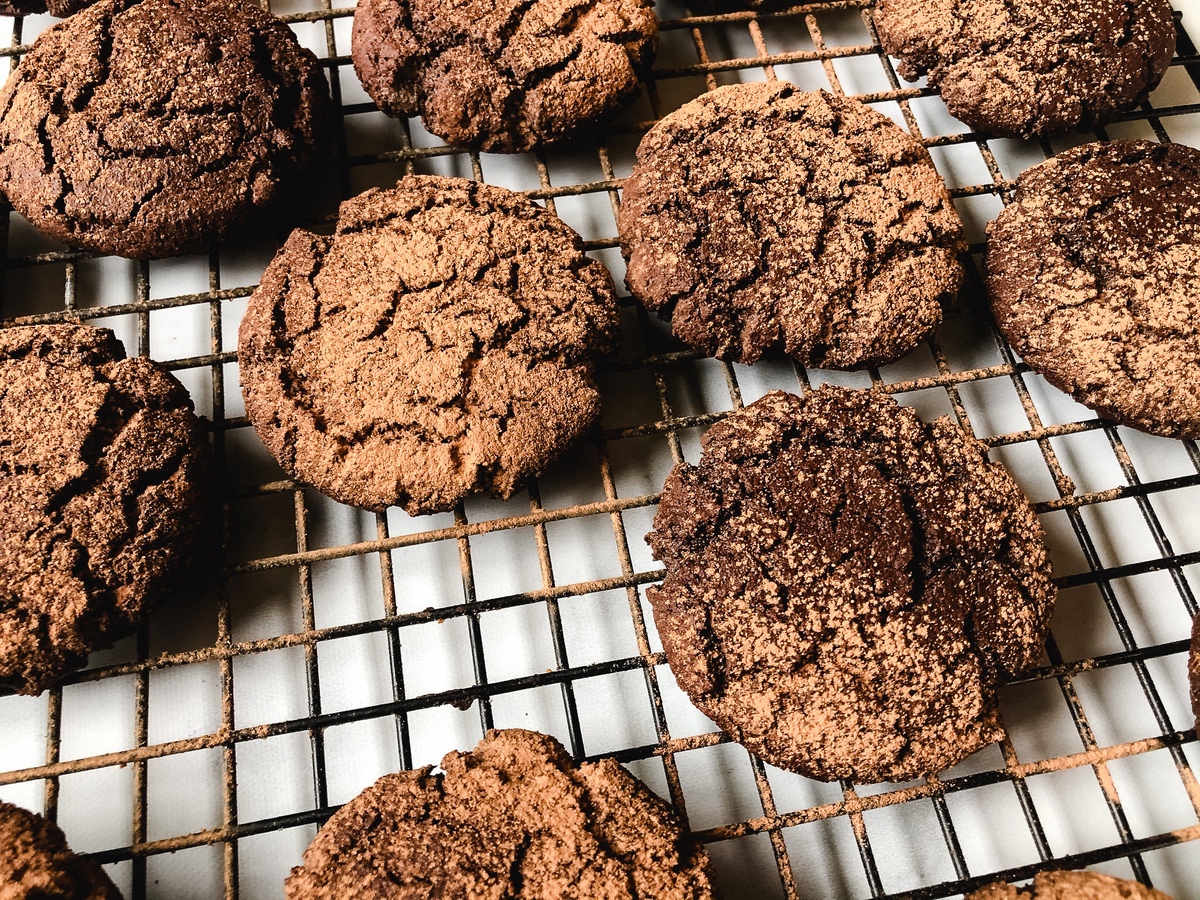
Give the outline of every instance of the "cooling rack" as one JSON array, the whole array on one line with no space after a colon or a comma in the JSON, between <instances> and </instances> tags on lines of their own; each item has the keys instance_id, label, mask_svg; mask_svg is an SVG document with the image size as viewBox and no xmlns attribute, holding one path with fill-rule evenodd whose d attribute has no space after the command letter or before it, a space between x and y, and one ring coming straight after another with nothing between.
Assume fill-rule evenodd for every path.
<instances>
[{"instance_id":1,"label":"cooling rack","mask_svg":"<svg viewBox=\"0 0 1200 900\"><path fill-rule=\"evenodd\" d=\"M468 176L527 192L566 219L621 282L614 215L638 139L657 118L720 83L777 78L858 96L924 141L951 188L972 240L962 302L933 340L893 366L852 374L801 370L777 356L749 368L706 359L674 342L667 327L624 298L622 348L600 376L605 409L601 430L509 503L473 499L451 513L412 519L398 510L373 515L339 505L284 478L247 425L237 384L236 329L248 296L286 231L268 225L199 256L145 263L97 257L56 246L4 208L3 324L80 321L113 328L131 352L155 357L184 381L211 427L223 516L213 568L165 602L142 630L39 698L0 697L0 797L46 813L133 898L275 897L321 822L379 775L473 746L487 727L527 726L556 734L577 757L613 756L670 801L708 848L725 898L955 896L997 878L1022 879L1048 864L1086 867L1150 883L1180 898L1200 898L1200 757L1187 697L1185 659L1200 563L1200 447L1114 427L1047 386L1004 345L982 307L978 266L984 233L1021 169L1093 134L1047 144L987 139L956 122L925 83L903 83L880 48L866 2L819 2L771 13L719 13L661 2L662 52L638 99L604 134L543 152L501 157L445 147L419 124L384 118L361 90L348 59L351 8L321 0L291 0L270 6L323 61L342 114L336 163L290 200L292 219L320 228L333 220L337 200L411 172ZM767 766L727 740L678 690L666 664L643 592L663 574L644 544L664 477L677 460L696 460L704 428L774 387L800 391L824 382L884 388L928 417L948 413L986 442L1030 496L1048 535L1061 597L1041 665L1001 694L1008 737L940 775L904 784L822 784ZM1097 135L1200 143L1200 60L1185 27L1200 5L1186 0L1176 60L1149 102ZM1 56L10 66L51 18L0 19Z\"/></svg>"}]
</instances>

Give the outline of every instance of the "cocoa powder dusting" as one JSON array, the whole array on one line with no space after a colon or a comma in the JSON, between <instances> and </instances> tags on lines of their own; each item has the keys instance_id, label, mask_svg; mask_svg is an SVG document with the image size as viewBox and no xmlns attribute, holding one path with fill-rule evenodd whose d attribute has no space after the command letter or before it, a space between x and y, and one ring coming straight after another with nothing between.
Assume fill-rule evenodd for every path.
<instances>
[{"instance_id":1,"label":"cocoa powder dusting","mask_svg":"<svg viewBox=\"0 0 1200 900\"><path fill-rule=\"evenodd\" d=\"M927 74L952 114L979 131L1000 136L1029 137L1092 129L1141 104L1164 75L1175 49L1175 27L1168 0L885 0L879 0L874 17L883 49L900 60L899 73L910 81Z\"/></svg>"},{"instance_id":2,"label":"cocoa powder dusting","mask_svg":"<svg viewBox=\"0 0 1200 900\"><path fill-rule=\"evenodd\" d=\"M989 885L967 895L965 900L1172 900L1165 893L1134 882L1097 873L1082 871L1056 871L1038 873L1030 887L1022 888L1000 883Z\"/></svg>"},{"instance_id":3,"label":"cocoa powder dusting","mask_svg":"<svg viewBox=\"0 0 1200 900\"><path fill-rule=\"evenodd\" d=\"M120 892L97 863L73 853L68 846L64 834L58 827L41 816L11 804L0 802L0 898L7 900L32 900L62 898L66 900L122 900Z\"/></svg>"},{"instance_id":4,"label":"cocoa powder dusting","mask_svg":"<svg viewBox=\"0 0 1200 900\"><path fill-rule=\"evenodd\" d=\"M1002 467L987 462L983 446L946 418L926 424L882 393L825 387L802 398L776 391L708 430L699 465L678 465L668 479L648 542L668 570L661 587L647 591L674 676L696 705L737 740L772 764L820 779L901 780L942 770L1000 735L996 704L997 681L1033 666L1043 642L1055 594L1040 526L1019 490Z\"/></svg>"},{"instance_id":5,"label":"cocoa powder dusting","mask_svg":"<svg viewBox=\"0 0 1200 900\"><path fill-rule=\"evenodd\" d=\"M377 511L397 503L413 514L450 509L467 495L485 490L506 499L591 427L600 413L593 365L616 343L617 301L608 270L584 254L579 236L547 210L511 191L462 179L410 176L389 191L371 190L343 203L333 237L296 230L263 275L239 329L239 362L248 415L268 448L288 472L343 502Z\"/></svg>"},{"instance_id":6,"label":"cocoa powder dusting","mask_svg":"<svg viewBox=\"0 0 1200 900\"><path fill-rule=\"evenodd\" d=\"M423 900L430 897L530 900L712 900L706 852L684 834L669 807L612 760L577 765L554 738L529 730L490 731L471 753L450 752L442 761L443 775L427 768L384 776L341 809L324 826L284 885L288 900L343 900L354 897Z\"/></svg>"},{"instance_id":7,"label":"cocoa powder dusting","mask_svg":"<svg viewBox=\"0 0 1200 900\"><path fill-rule=\"evenodd\" d=\"M1022 173L1014 200L989 227L986 262L988 294L997 324L1013 348L1048 381L1109 419L1153 433L1176 438L1200 438L1200 225L1200 151L1181 145L1139 141L1117 141L1079 146Z\"/></svg>"},{"instance_id":8,"label":"cocoa powder dusting","mask_svg":"<svg viewBox=\"0 0 1200 900\"><path fill-rule=\"evenodd\" d=\"M630 291L649 309L670 318L675 336L717 358L752 363L770 348L779 347L805 365L847 369L887 363L910 351L940 325L943 305L955 295L963 277L957 254L965 250L962 223L925 148L891 121L858 101L821 91L807 93L779 82L726 86L704 95L661 120L639 144L636 167L625 183L618 224Z\"/></svg>"}]
</instances>

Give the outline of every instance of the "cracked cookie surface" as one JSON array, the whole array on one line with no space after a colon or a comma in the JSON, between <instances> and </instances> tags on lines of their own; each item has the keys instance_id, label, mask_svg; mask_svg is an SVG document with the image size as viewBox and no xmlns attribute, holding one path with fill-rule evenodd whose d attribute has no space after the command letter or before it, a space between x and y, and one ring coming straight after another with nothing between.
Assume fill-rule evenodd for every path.
<instances>
[{"instance_id":1,"label":"cracked cookie surface","mask_svg":"<svg viewBox=\"0 0 1200 900\"><path fill-rule=\"evenodd\" d=\"M326 84L312 53L301 48L287 25L252 4L230 0L103 0L41 34L0 93L0 184L16 209L42 231L72 246L134 258L166 256L202 249L252 210L273 203L283 186L322 154L333 110Z\"/></svg>"},{"instance_id":2,"label":"cracked cookie surface","mask_svg":"<svg viewBox=\"0 0 1200 900\"><path fill-rule=\"evenodd\" d=\"M489 151L514 152L551 143L617 110L633 93L642 74L649 69L657 48L657 23L650 0L412 0L361 0L355 11L352 38L353 64L368 94L383 111L394 116L421 115L428 130L453 144L473 145Z\"/></svg>"},{"instance_id":3,"label":"cracked cookie surface","mask_svg":"<svg viewBox=\"0 0 1200 900\"><path fill-rule=\"evenodd\" d=\"M388 192L374 189L343 203L333 237L296 230L265 273L240 327L239 360L247 413L269 449L286 471L342 502L377 511L397 503L413 514L451 509L468 494L485 491L507 499L590 428L599 416L600 401L594 378L595 360L615 348L618 306L608 270L584 254L579 237L557 217L519 194L469 180L410 175Z\"/></svg>"},{"instance_id":4,"label":"cracked cookie surface","mask_svg":"<svg viewBox=\"0 0 1200 900\"><path fill-rule=\"evenodd\" d=\"M1169 896L1162 892L1136 882L1087 871L1054 871L1037 873L1031 886L1022 888L1012 885L998 883L990 885L968 894L964 900L1172 900Z\"/></svg>"},{"instance_id":5,"label":"cracked cookie surface","mask_svg":"<svg viewBox=\"0 0 1200 900\"><path fill-rule=\"evenodd\" d=\"M1200 438L1200 243L1200 151L1182 145L1137 141L1115 141L1076 147L1020 174L1014 201L989 226L986 260L988 296L1000 331L1028 365L1060 389L1107 418L1147 432L1175 438Z\"/></svg>"},{"instance_id":6,"label":"cracked cookie surface","mask_svg":"<svg viewBox=\"0 0 1200 900\"><path fill-rule=\"evenodd\" d=\"M68 898L72 900L123 900L120 893L99 864L71 852L61 829L41 816L12 804L0 802L0 896L14 900L42 898Z\"/></svg>"},{"instance_id":7,"label":"cracked cookie surface","mask_svg":"<svg viewBox=\"0 0 1200 900\"><path fill-rule=\"evenodd\" d=\"M22 16L48 12L49 14L60 18L64 18L90 5L96 0L0 0L0 15Z\"/></svg>"},{"instance_id":8,"label":"cracked cookie surface","mask_svg":"<svg viewBox=\"0 0 1200 900\"><path fill-rule=\"evenodd\" d=\"M65 325L0 329L0 686L36 694L85 662L87 654L131 633L161 593L169 576L190 561L207 509L208 451L186 390L174 377L146 358L126 359L124 349L109 330Z\"/></svg>"},{"instance_id":9,"label":"cracked cookie surface","mask_svg":"<svg viewBox=\"0 0 1200 900\"><path fill-rule=\"evenodd\" d=\"M516 729L490 731L471 753L450 752L440 763L445 774L434 774L431 767L384 776L343 807L324 826L284 885L288 900L360 897L427 898L433 896L481 900L559 897L563 900L705 900L712 897L705 851L683 833L669 806L611 759L577 765L553 737Z\"/></svg>"},{"instance_id":10,"label":"cracked cookie surface","mask_svg":"<svg viewBox=\"0 0 1200 900\"><path fill-rule=\"evenodd\" d=\"M671 317L672 332L686 343L720 359L751 363L777 345L803 364L833 368L855 368L892 362L929 336L941 322L943 305L956 294L962 279L963 225L925 148L886 118L856 101L824 92L803 93L790 84L731 85L701 96L660 121L641 142L633 172L625 183L618 223L630 291L649 309Z\"/></svg>"},{"instance_id":11,"label":"cracked cookie surface","mask_svg":"<svg viewBox=\"0 0 1200 900\"><path fill-rule=\"evenodd\" d=\"M648 543L667 569L663 584L647 592L675 679L696 705L741 744L776 766L820 779L903 780L940 771L1001 736L995 696L998 680L1033 666L1041 649L1055 595L1041 529L1022 493L1001 466L986 461L984 446L946 417L927 424L882 393L825 387L802 398L776 391L713 426L703 437L700 465L681 464L669 475Z\"/></svg>"},{"instance_id":12,"label":"cracked cookie surface","mask_svg":"<svg viewBox=\"0 0 1200 900\"><path fill-rule=\"evenodd\" d=\"M1001 136L1028 137L1092 129L1141 104L1161 79L1173 55L1176 29L1168 0L880 0L874 18L884 51L900 59L899 73L910 82L926 74L952 114L978 131Z\"/></svg>"}]
</instances>

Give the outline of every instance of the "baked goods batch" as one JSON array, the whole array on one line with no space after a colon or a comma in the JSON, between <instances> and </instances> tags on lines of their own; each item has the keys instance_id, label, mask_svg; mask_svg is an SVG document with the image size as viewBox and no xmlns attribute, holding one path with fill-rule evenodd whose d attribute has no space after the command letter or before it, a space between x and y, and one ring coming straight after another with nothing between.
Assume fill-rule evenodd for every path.
<instances>
[{"instance_id":1,"label":"baked goods batch","mask_svg":"<svg viewBox=\"0 0 1200 900\"><path fill-rule=\"evenodd\" d=\"M1003 736L996 691L1039 661L1056 597L1044 536L1028 500L982 443L948 417L925 423L882 391L825 387L800 396L774 391L709 428L698 464L678 464L667 479L648 542L667 573L647 594L672 673L698 708L763 761L816 779L872 782L933 776ZM611 276L566 223L524 195L471 180L415 175L344 200L331 234L296 228L263 274L240 324L238 358L248 418L285 473L339 501L371 511L446 512L478 492L508 499L594 429L601 411L595 368L617 348L618 302ZM963 284L964 226L924 144L857 99L775 81L718 88L667 113L644 135L616 217L629 291L687 346L747 365L780 349L801 366L856 370L894 362L931 337ZM14 209L51 237L78 248L144 260L205 250L273 207L330 154L336 115L319 61L276 16L240 0L8 0L0 12L70 16L35 40L0 92L0 186ZM131 358L107 329L62 324L0 329L0 688L36 695L136 628L162 593L204 554L213 472L187 389L153 361ZM1178 144L1116 141L1079 146L1026 171L987 235L987 293L998 328L1033 371L1112 421L1171 438L1200 438L1200 151ZM385 776L329 818L284 885L288 899L427 896L703 900L714 896L707 856L665 803L611 759L578 765L552 736L510 729L424 768ZM359 0L352 25L352 66L375 105L456 144L511 154L595 131L632 99L655 59L659 29L650 0ZM1025 138L1095 128L1144 102L1174 55L1174 25L1167 0L877 0L878 38L907 79L927 74L953 114L984 134ZM120 897L97 864L71 853L59 828L35 814L0 803L0 897ZM1166 898L1161 892L1090 872L1041 872L1027 891L997 882L967 898ZM1200 717L1200 618L1189 660L1191 702ZM780 0L744 0L743 7L782 8Z\"/></svg>"}]
</instances>

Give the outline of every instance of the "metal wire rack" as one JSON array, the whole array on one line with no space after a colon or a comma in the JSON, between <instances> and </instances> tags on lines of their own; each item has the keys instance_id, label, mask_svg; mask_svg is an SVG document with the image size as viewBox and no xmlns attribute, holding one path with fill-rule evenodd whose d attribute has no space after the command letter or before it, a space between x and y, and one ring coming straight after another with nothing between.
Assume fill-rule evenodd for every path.
<instances>
[{"instance_id":1,"label":"metal wire rack","mask_svg":"<svg viewBox=\"0 0 1200 900\"><path fill-rule=\"evenodd\" d=\"M971 243L963 306L928 345L893 366L854 375L802 370L777 357L747 369L688 352L631 300L623 300L623 350L601 373L606 413L601 431L510 503L473 499L450 514L412 519L393 509L377 516L340 506L280 476L242 415L236 371L236 324L257 278L285 234L268 233L182 260L130 262L61 249L4 208L3 325L78 320L114 328L132 353L154 356L184 380L211 426L225 515L215 570L164 605L143 629L40 698L0 697L0 795L57 819L74 846L103 862L128 897L276 897L320 822L384 771L436 762L446 750L471 747L490 726L529 726L557 734L577 757L613 756L669 799L710 850L725 897L949 897L998 879L1018 880L1047 865L1089 867L1154 884L1180 898L1200 897L1200 753L1187 700L1185 657L1200 568L1200 447L1113 427L1051 389L1012 354L986 317L978 270L984 224L999 210L1019 170L1063 147L984 138L951 119L928 86L902 84L878 43L869 3L853 0L807 4L773 13L705 13L661 3L662 52L640 99L600 137L511 158L446 148L418 123L386 120L361 92L348 57L351 8L320 0L280 0L271 6L323 60L343 116L336 164L294 205L301 220L320 226L332 218L337 200L412 171L469 176L522 190L562 215L621 280L614 214L637 140L659 116L720 83L774 77L854 95L889 115L928 145L967 223ZM669 466L695 455L704 427L772 388L800 390L826 381L884 388L926 415L951 414L990 446L1030 495L1049 535L1061 596L1042 666L1003 692L1008 739L942 774L902 785L821 784L771 768L733 744L687 702L670 677L643 593L663 572L642 544ZM1200 57L1182 26L1176 60L1152 100L1099 135L1200 142ZM13 64L49 18L3 19L1 56Z\"/></svg>"}]
</instances>

